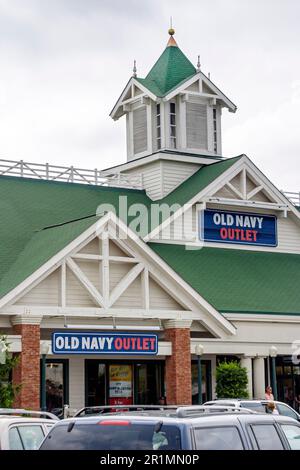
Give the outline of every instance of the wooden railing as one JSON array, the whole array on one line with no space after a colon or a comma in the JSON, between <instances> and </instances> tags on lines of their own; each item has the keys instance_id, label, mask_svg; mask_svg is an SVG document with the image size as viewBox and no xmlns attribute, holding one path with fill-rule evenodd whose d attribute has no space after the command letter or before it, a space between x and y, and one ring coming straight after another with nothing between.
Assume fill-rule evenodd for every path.
<instances>
[{"instance_id":1,"label":"wooden railing","mask_svg":"<svg viewBox=\"0 0 300 470\"><path fill-rule=\"evenodd\" d=\"M116 174L109 176L105 176L101 175L101 171L97 169L92 170L90 169L75 168L74 166L65 167L56 165L33 163L26 162L22 160L16 161L0 159L0 176L3 175L39 179L53 181L61 181L73 183L78 183L91 185L108 186L136 189L142 189L142 175L134 175Z\"/></svg>"},{"instance_id":2,"label":"wooden railing","mask_svg":"<svg viewBox=\"0 0 300 470\"><path fill-rule=\"evenodd\" d=\"M300 207L300 192L292 192L282 191L283 194L296 206Z\"/></svg>"}]
</instances>

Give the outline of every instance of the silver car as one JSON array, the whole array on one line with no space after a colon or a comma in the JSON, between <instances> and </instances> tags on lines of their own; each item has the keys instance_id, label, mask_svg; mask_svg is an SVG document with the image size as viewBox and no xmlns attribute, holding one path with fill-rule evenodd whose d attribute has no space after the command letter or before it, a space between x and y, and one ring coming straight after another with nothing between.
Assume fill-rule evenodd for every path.
<instances>
[{"instance_id":1,"label":"silver car","mask_svg":"<svg viewBox=\"0 0 300 470\"><path fill-rule=\"evenodd\" d=\"M48 419L46 418L35 417L45 413L33 412L25 410L12 410L0 409L0 450L37 450L44 438L58 420L55 416L49 415ZM29 417L23 417L23 415L27 416Z\"/></svg>"},{"instance_id":2,"label":"silver car","mask_svg":"<svg viewBox=\"0 0 300 470\"><path fill-rule=\"evenodd\" d=\"M239 399L219 399L215 400L211 400L203 404L209 406L213 405L224 406L228 406L238 408L244 408L261 413L271 413L268 409L269 400L261 400ZM296 421L300 421L300 415L291 407L285 403L276 400L272 402L274 403L279 415L286 416L295 419Z\"/></svg>"}]
</instances>

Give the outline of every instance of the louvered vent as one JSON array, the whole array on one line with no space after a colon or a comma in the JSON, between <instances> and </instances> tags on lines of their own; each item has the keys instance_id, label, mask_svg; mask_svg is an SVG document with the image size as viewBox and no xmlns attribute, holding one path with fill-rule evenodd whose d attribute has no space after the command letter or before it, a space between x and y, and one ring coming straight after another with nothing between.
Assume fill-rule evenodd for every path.
<instances>
[{"instance_id":1,"label":"louvered vent","mask_svg":"<svg viewBox=\"0 0 300 470\"><path fill-rule=\"evenodd\" d=\"M208 149L207 132L207 109L206 105L196 103L192 103L186 102L186 117L187 139L187 147L193 149Z\"/></svg>"},{"instance_id":2,"label":"louvered vent","mask_svg":"<svg viewBox=\"0 0 300 470\"><path fill-rule=\"evenodd\" d=\"M133 128L134 150L134 154L137 154L147 150L147 114L146 107L142 107L133 111Z\"/></svg>"}]
</instances>

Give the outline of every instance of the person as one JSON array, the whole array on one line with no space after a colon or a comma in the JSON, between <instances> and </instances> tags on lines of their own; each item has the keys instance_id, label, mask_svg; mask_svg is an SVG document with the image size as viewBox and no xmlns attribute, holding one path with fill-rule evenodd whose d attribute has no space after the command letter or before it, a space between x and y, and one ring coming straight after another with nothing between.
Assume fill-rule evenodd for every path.
<instances>
[{"instance_id":1,"label":"person","mask_svg":"<svg viewBox=\"0 0 300 470\"><path fill-rule=\"evenodd\" d=\"M278 415L279 413L274 402L272 401L270 401L267 406L268 412L274 414Z\"/></svg>"},{"instance_id":2,"label":"person","mask_svg":"<svg viewBox=\"0 0 300 470\"><path fill-rule=\"evenodd\" d=\"M272 393L272 388L271 386L267 386L265 392L265 399L268 400L274 401L274 397Z\"/></svg>"}]
</instances>

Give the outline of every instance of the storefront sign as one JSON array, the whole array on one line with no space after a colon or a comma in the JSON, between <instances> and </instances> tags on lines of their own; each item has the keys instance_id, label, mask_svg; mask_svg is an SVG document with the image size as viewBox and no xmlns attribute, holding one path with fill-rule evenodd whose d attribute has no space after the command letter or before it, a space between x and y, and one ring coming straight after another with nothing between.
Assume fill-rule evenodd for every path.
<instances>
[{"instance_id":1,"label":"storefront sign","mask_svg":"<svg viewBox=\"0 0 300 470\"><path fill-rule=\"evenodd\" d=\"M234 212L211 210L203 210L199 218L199 228L200 240L225 243L231 243L247 245L268 246L277 246L277 219L275 216L250 213Z\"/></svg>"},{"instance_id":2,"label":"storefront sign","mask_svg":"<svg viewBox=\"0 0 300 470\"><path fill-rule=\"evenodd\" d=\"M109 405L128 405L132 404L132 365L109 365Z\"/></svg>"},{"instance_id":3,"label":"storefront sign","mask_svg":"<svg viewBox=\"0 0 300 470\"><path fill-rule=\"evenodd\" d=\"M98 333L56 332L52 334L52 350L53 354L125 354L154 355L158 353L158 339L156 334L141 334L107 333Z\"/></svg>"}]
</instances>

